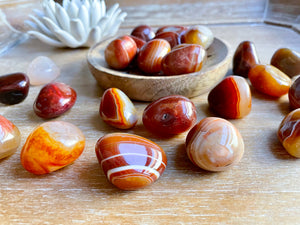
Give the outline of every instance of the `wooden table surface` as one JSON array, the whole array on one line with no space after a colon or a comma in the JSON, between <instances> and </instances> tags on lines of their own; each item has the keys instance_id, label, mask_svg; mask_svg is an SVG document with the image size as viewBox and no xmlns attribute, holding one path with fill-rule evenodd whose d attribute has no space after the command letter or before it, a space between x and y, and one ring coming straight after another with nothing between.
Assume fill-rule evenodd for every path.
<instances>
[{"instance_id":1,"label":"wooden table surface","mask_svg":"<svg viewBox=\"0 0 300 225\"><path fill-rule=\"evenodd\" d=\"M20 128L22 136L22 142L16 153L10 157L0 161L0 224L299 224L300 198L300 161L292 157L283 149L276 136L277 129L282 119L290 110L287 96L276 99L260 94L252 88L253 102L251 114L242 119L230 121L241 131L245 144L245 153L240 163L227 171L218 173L210 173L195 167L188 159L184 149L185 133L170 139L160 139L146 131L141 122L141 114L148 103L134 101L140 117L136 127L126 132L143 136L157 142L165 151L168 158L168 165L165 172L156 183L143 189L135 191L120 191L108 183L96 159L94 148L96 141L105 134L120 131L105 124L99 116L98 111L102 91L88 69L86 59L88 49L59 49L46 45L35 39L30 39L0 57L0 75L16 72L26 72L27 65L36 57L42 55L50 57L61 68L61 76L56 80L69 84L77 91L78 99L73 108L67 114L55 119L73 123L81 129L86 137L86 146L82 155L72 164L60 170L47 175L36 176L23 169L20 162L20 151L29 133L37 126L46 121L37 117L32 110L33 103L42 86L31 87L29 95L24 102L11 106L0 105L0 113ZM241 41L250 40L255 43L261 63L269 63L272 54L280 47L288 47L300 52L300 36L292 21L293 17L287 18L291 22L286 26L279 26L271 17L266 18L265 1L256 0L249 3L249 10L242 9L239 14L238 6L246 6L248 1L237 1L237 7L230 0L225 1L213 1L192 1L188 3L165 1L166 5L162 6L163 14L157 9L158 1L154 1L153 5L142 7L147 1L143 1L136 7L140 10L135 12L132 1L120 1L124 11L128 10L129 14L118 34L128 34L134 26L144 21L156 28L161 25L178 23L187 25L199 23L208 24L216 36L228 42L231 47L231 56ZM21 5L13 1L4 3L0 6L14 25L19 22L16 10L20 10L19 18L25 15L34 7L38 7L39 1L23 1ZM198 120L208 116L215 116L208 110L207 93L192 99L197 108ZM196 15L194 6L200 7L207 16ZM172 9L166 20L159 20L167 10L168 5ZM193 14L182 13L180 3ZM299 1L293 1L299 10ZM203 7L207 7L212 12L206 11ZM270 18L271 23L263 23ZM231 67L227 73L232 74ZM246 16L252 14L246 21Z\"/></svg>"}]
</instances>

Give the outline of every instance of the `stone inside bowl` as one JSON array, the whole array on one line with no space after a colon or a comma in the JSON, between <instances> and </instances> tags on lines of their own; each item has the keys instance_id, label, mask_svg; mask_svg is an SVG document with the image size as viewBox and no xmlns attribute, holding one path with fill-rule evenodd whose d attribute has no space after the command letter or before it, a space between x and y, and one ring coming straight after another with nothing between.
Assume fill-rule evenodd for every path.
<instances>
[{"instance_id":1,"label":"stone inside bowl","mask_svg":"<svg viewBox=\"0 0 300 225\"><path fill-rule=\"evenodd\" d=\"M119 71L109 68L104 57L104 51L106 47L114 38L112 38L97 44L90 49L87 56L88 65L91 72L98 83L102 88L106 89L111 87L115 87L120 89L128 95L131 99L143 101L152 101L164 96L173 95L182 95L191 98L206 93L220 81L226 74L230 63L229 48L225 42L217 38L215 38L211 46L207 50L207 59L202 69L198 72L173 76L152 76L136 74L133 74L128 71Z\"/></svg>"}]
</instances>

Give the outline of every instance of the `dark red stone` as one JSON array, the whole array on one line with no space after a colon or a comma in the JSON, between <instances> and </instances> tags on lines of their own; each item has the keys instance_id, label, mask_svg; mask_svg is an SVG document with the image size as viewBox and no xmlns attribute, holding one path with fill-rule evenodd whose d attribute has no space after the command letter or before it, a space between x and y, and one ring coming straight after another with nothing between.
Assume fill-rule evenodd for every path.
<instances>
[{"instance_id":1,"label":"dark red stone","mask_svg":"<svg viewBox=\"0 0 300 225\"><path fill-rule=\"evenodd\" d=\"M179 134L184 132L191 128L195 124L197 119L196 110L194 103L184 96L176 95L171 96L163 97L153 102L146 107L144 111L142 120L144 125L148 130L157 135L162 136L169 136Z\"/></svg>"},{"instance_id":2,"label":"dark red stone","mask_svg":"<svg viewBox=\"0 0 300 225\"><path fill-rule=\"evenodd\" d=\"M4 104L9 105L17 104L21 102L27 97L29 89L30 84L29 79L27 75L23 73L12 73L14 74L3 75L5 76L0 76L0 102Z\"/></svg>"},{"instance_id":3,"label":"dark red stone","mask_svg":"<svg viewBox=\"0 0 300 225\"><path fill-rule=\"evenodd\" d=\"M188 30L188 27L176 25L172 26L165 26L161 27L156 31L156 35L160 34L158 33L167 32L175 32L179 34L180 35L181 35Z\"/></svg>"},{"instance_id":4,"label":"dark red stone","mask_svg":"<svg viewBox=\"0 0 300 225\"><path fill-rule=\"evenodd\" d=\"M233 71L234 75L238 75L247 78L248 76L249 71L254 65L259 64L259 61L254 44L250 41L242 41L237 48L233 57Z\"/></svg>"},{"instance_id":5,"label":"dark red stone","mask_svg":"<svg viewBox=\"0 0 300 225\"><path fill-rule=\"evenodd\" d=\"M48 119L51 118L57 117L61 115L70 109L75 103L77 96L77 95L74 89L64 83L54 82L55 83L50 83L43 87L40 92L35 101L33 107L34 111L39 117Z\"/></svg>"},{"instance_id":6,"label":"dark red stone","mask_svg":"<svg viewBox=\"0 0 300 225\"><path fill-rule=\"evenodd\" d=\"M164 39L170 43L171 48L172 48L177 45L181 44L181 40L179 39L181 39L179 34L175 32L170 31L168 32L162 32L158 33L155 37L155 39L160 38L160 39Z\"/></svg>"},{"instance_id":7,"label":"dark red stone","mask_svg":"<svg viewBox=\"0 0 300 225\"><path fill-rule=\"evenodd\" d=\"M153 30L150 26L146 25L140 25L136 27L132 30L131 35L132 35L141 39L147 42L155 37L155 34Z\"/></svg>"}]
</instances>

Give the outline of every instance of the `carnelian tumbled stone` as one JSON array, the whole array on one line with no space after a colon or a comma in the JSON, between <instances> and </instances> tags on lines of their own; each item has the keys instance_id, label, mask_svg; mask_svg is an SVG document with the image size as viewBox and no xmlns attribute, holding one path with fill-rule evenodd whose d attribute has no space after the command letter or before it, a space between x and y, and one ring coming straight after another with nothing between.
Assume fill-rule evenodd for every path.
<instances>
[{"instance_id":1,"label":"carnelian tumbled stone","mask_svg":"<svg viewBox=\"0 0 300 225\"><path fill-rule=\"evenodd\" d=\"M135 36L147 42L154 38L155 37L155 33L152 28L153 27L151 27L147 25L141 25L137 26L132 30L131 35L134 36Z\"/></svg>"},{"instance_id":2,"label":"carnelian tumbled stone","mask_svg":"<svg viewBox=\"0 0 300 225\"><path fill-rule=\"evenodd\" d=\"M186 141L186 148L187 154L190 160L196 165L203 169L210 171L223 171L234 165L238 163L242 157L244 152L244 143L241 135L234 125L228 121L224 119L215 117L208 117L203 119L190 130L187 136Z\"/></svg>"},{"instance_id":3,"label":"carnelian tumbled stone","mask_svg":"<svg viewBox=\"0 0 300 225\"><path fill-rule=\"evenodd\" d=\"M298 77L293 83L290 88L288 94L289 101L290 105L293 109L300 108L300 77Z\"/></svg>"},{"instance_id":4,"label":"carnelian tumbled stone","mask_svg":"<svg viewBox=\"0 0 300 225\"><path fill-rule=\"evenodd\" d=\"M193 44L198 44L202 46L206 49L211 45L214 39L214 36L211 30L206 26L198 25L194 25L196 26L191 26L188 30L181 35L181 41L182 43Z\"/></svg>"},{"instance_id":5,"label":"carnelian tumbled stone","mask_svg":"<svg viewBox=\"0 0 300 225\"><path fill-rule=\"evenodd\" d=\"M125 35L125 36L120 37L111 41L105 49L104 56L105 54L105 59L107 63L111 68L116 69L124 69L129 66L129 65L132 61L136 55L138 49L137 48L136 42L129 36Z\"/></svg>"},{"instance_id":6,"label":"carnelian tumbled stone","mask_svg":"<svg viewBox=\"0 0 300 225\"><path fill-rule=\"evenodd\" d=\"M260 92L274 97L279 97L285 94L287 94L291 85L291 79L285 74L274 66L265 64L257 64L251 68L249 72L248 77L253 87Z\"/></svg>"},{"instance_id":7,"label":"carnelian tumbled stone","mask_svg":"<svg viewBox=\"0 0 300 225\"><path fill-rule=\"evenodd\" d=\"M137 114L136 108L126 94L119 89L115 88L108 88L104 93L101 99L100 107L99 109L99 113L101 117L105 122L114 127L121 129L127 129L132 128L136 124L138 119Z\"/></svg>"},{"instance_id":8,"label":"carnelian tumbled stone","mask_svg":"<svg viewBox=\"0 0 300 225\"><path fill-rule=\"evenodd\" d=\"M271 59L271 65L275 66L276 67L280 70L286 74L291 77L298 75L300 75L300 53L297 52L291 49L285 48L280 48L274 53Z\"/></svg>"},{"instance_id":9,"label":"carnelian tumbled stone","mask_svg":"<svg viewBox=\"0 0 300 225\"><path fill-rule=\"evenodd\" d=\"M85 138L81 130L74 125L70 123L61 121L54 121L52 122L47 122L42 124L36 128L34 130L28 137L22 149L20 157L23 167L28 171L34 174L46 174L57 170L68 165L74 161L80 156L84 149L85 145Z\"/></svg>"},{"instance_id":10,"label":"carnelian tumbled stone","mask_svg":"<svg viewBox=\"0 0 300 225\"><path fill-rule=\"evenodd\" d=\"M12 73L14 74L3 75L5 76L0 76L0 103L7 104L5 105L10 105L17 104L21 102L27 97L29 89L29 79L27 75L23 73Z\"/></svg>"},{"instance_id":11,"label":"carnelian tumbled stone","mask_svg":"<svg viewBox=\"0 0 300 225\"><path fill-rule=\"evenodd\" d=\"M204 62L206 59L206 51L201 45L193 44L183 44L177 46L162 59L162 63L161 63L163 74L168 76L173 75L177 75L190 73L197 72L201 70Z\"/></svg>"},{"instance_id":12,"label":"carnelian tumbled stone","mask_svg":"<svg viewBox=\"0 0 300 225\"><path fill-rule=\"evenodd\" d=\"M175 32L170 31L168 32L161 32L157 34L154 38L157 39L163 39L169 42L171 47L172 48L177 45L181 43L180 36L179 34Z\"/></svg>"},{"instance_id":13,"label":"carnelian tumbled stone","mask_svg":"<svg viewBox=\"0 0 300 225\"><path fill-rule=\"evenodd\" d=\"M234 119L241 118L249 114L251 110L252 100L250 88L245 78L238 76L228 76L221 81L218 85L211 90L208 96L208 100L209 106L214 112L222 117L229 119Z\"/></svg>"},{"instance_id":14,"label":"carnelian tumbled stone","mask_svg":"<svg viewBox=\"0 0 300 225\"><path fill-rule=\"evenodd\" d=\"M168 41L167 41L163 39L153 39L145 44L140 50L137 57L137 62L139 69L146 73L151 74L157 73L161 71L161 63L163 58L167 53L171 51L171 47Z\"/></svg>"},{"instance_id":15,"label":"carnelian tumbled stone","mask_svg":"<svg viewBox=\"0 0 300 225\"><path fill-rule=\"evenodd\" d=\"M21 141L21 135L19 129L10 121L4 117L0 115L0 159L7 157L15 153Z\"/></svg>"},{"instance_id":16,"label":"carnelian tumbled stone","mask_svg":"<svg viewBox=\"0 0 300 225\"><path fill-rule=\"evenodd\" d=\"M97 142L95 148L96 155L101 166L108 180L117 187L123 190L135 190L151 184L159 178L165 170L167 163L167 158L162 148L155 143L143 137L131 134L121 133L111 133L113 134L108 134L100 138Z\"/></svg>"},{"instance_id":17,"label":"carnelian tumbled stone","mask_svg":"<svg viewBox=\"0 0 300 225\"><path fill-rule=\"evenodd\" d=\"M259 64L259 60L256 51L255 44L250 41L242 41L237 48L233 57L233 72L235 75L239 75L247 78L248 76L249 71L254 65Z\"/></svg>"},{"instance_id":18,"label":"carnelian tumbled stone","mask_svg":"<svg viewBox=\"0 0 300 225\"><path fill-rule=\"evenodd\" d=\"M283 146L289 154L295 157L300 158L300 147L299 149L300 143L300 109L295 109L286 116L285 117L282 121L278 129L277 135L279 140L282 144Z\"/></svg>"},{"instance_id":19,"label":"carnelian tumbled stone","mask_svg":"<svg viewBox=\"0 0 300 225\"><path fill-rule=\"evenodd\" d=\"M195 124L197 119L196 110L194 103L186 97L178 95L169 96L163 97L149 104L145 109L143 113L143 118L142 118L144 126L151 132L157 135L162 136L167 136L179 134L184 132L191 128Z\"/></svg>"},{"instance_id":20,"label":"carnelian tumbled stone","mask_svg":"<svg viewBox=\"0 0 300 225\"><path fill-rule=\"evenodd\" d=\"M76 91L72 88L64 83L55 82L53 83L48 84L42 88L37 97L34 103L33 107L34 111L39 117L47 119L57 117L61 115L67 111L71 108L72 108L76 101L77 97Z\"/></svg>"}]
</instances>

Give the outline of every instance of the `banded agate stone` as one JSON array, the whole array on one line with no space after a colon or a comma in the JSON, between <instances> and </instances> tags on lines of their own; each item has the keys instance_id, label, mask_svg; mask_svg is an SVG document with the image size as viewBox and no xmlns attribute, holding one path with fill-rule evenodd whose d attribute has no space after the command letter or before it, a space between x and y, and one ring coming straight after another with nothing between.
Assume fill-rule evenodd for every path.
<instances>
[{"instance_id":1,"label":"banded agate stone","mask_svg":"<svg viewBox=\"0 0 300 225\"><path fill-rule=\"evenodd\" d=\"M234 125L228 121L224 119L216 117L206 117L194 126L189 132L186 138L186 148L187 154L190 160L197 166L203 169L216 172L219 171L223 171L238 163L242 157L244 153L244 143L241 135Z\"/></svg>"},{"instance_id":2,"label":"banded agate stone","mask_svg":"<svg viewBox=\"0 0 300 225\"><path fill-rule=\"evenodd\" d=\"M20 144L21 140L21 135L19 129L11 122L4 117L0 115L0 159L7 157L15 153Z\"/></svg>"},{"instance_id":3,"label":"banded agate stone","mask_svg":"<svg viewBox=\"0 0 300 225\"><path fill-rule=\"evenodd\" d=\"M70 123L61 121L54 121L52 122L47 122L42 124L36 128L34 130L28 137L22 149L20 157L23 167L28 171L34 174L45 174L50 173L68 165L74 161L80 156L84 149L85 145L85 137L81 130L74 125Z\"/></svg>"},{"instance_id":4,"label":"banded agate stone","mask_svg":"<svg viewBox=\"0 0 300 225\"><path fill-rule=\"evenodd\" d=\"M104 93L101 99L99 110L99 114L103 121L112 126L121 129L127 129L131 128L135 126L138 120L136 108L126 94L119 89L115 88L108 88Z\"/></svg>"},{"instance_id":5,"label":"banded agate stone","mask_svg":"<svg viewBox=\"0 0 300 225\"><path fill-rule=\"evenodd\" d=\"M238 76L229 76L225 78L217 85L211 90L208 96L208 101L210 109L215 113L224 118L229 119L236 119L241 118L249 114L251 110L252 104L252 100L250 88L245 78Z\"/></svg>"},{"instance_id":6,"label":"banded agate stone","mask_svg":"<svg viewBox=\"0 0 300 225\"><path fill-rule=\"evenodd\" d=\"M95 148L96 155L101 166L108 180L114 185L120 189L125 190L135 190L151 184L159 178L166 168L167 162L166 156L162 148L154 142L140 136L124 133L111 133L113 134L108 134L100 138L97 142Z\"/></svg>"},{"instance_id":7,"label":"banded agate stone","mask_svg":"<svg viewBox=\"0 0 300 225\"><path fill-rule=\"evenodd\" d=\"M287 115L284 118L281 122L278 129L277 134L279 140L282 144L286 151L291 155L297 158L300 158L300 150L299 146L300 142L300 110L299 108L292 111Z\"/></svg>"}]
</instances>

